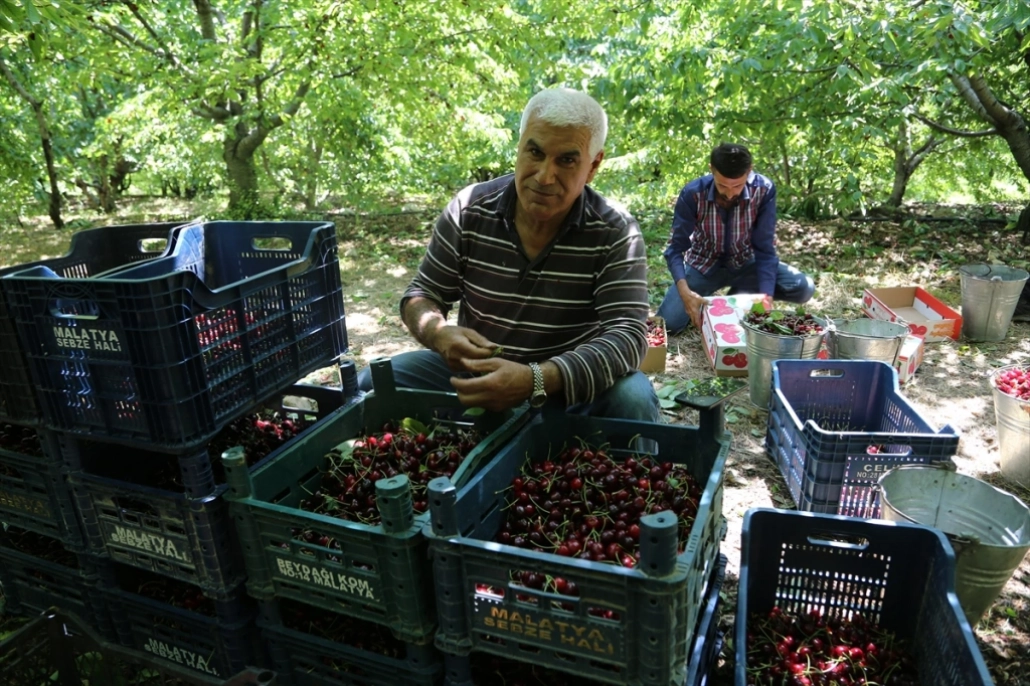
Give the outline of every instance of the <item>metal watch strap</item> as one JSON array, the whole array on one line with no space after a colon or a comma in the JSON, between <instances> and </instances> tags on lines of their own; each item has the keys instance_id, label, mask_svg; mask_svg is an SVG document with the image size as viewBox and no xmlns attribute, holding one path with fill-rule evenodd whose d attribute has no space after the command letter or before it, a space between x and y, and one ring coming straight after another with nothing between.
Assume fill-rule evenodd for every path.
<instances>
[{"instance_id":1,"label":"metal watch strap","mask_svg":"<svg viewBox=\"0 0 1030 686\"><path fill-rule=\"evenodd\" d=\"M543 373L538 363L533 362L528 365L532 371L533 377L533 389L530 398L530 405L533 407L540 407L545 403L547 398L544 383Z\"/></svg>"}]
</instances>

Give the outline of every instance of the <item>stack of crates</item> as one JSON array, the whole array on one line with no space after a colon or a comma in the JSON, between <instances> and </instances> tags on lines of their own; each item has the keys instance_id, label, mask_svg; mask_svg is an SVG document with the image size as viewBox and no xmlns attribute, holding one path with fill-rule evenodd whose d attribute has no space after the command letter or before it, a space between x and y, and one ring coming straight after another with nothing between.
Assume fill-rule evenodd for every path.
<instances>
[{"instance_id":1,"label":"stack of crates","mask_svg":"<svg viewBox=\"0 0 1030 686\"><path fill-rule=\"evenodd\" d=\"M88 553L70 484L62 464L57 435L45 429L45 421L30 368L30 361L19 338L19 326L0 287L0 521L4 526L0 538L0 582L3 586L7 611L36 615L54 604L78 615L107 639L114 634L100 598L94 592L100 568ZM105 227L74 234L69 251L62 257L1 269L0 278L39 267L63 278L80 279L95 277L167 255L174 245L175 223Z\"/></svg>"},{"instance_id":2,"label":"stack of crates","mask_svg":"<svg viewBox=\"0 0 1030 686\"><path fill-rule=\"evenodd\" d=\"M510 442L527 419L525 407L502 413L468 413L454 394L396 388L389 360L375 360L370 364L374 391L347 405L276 457L253 470L244 469L238 456L225 456L229 490L226 494L243 548L249 594L261 603L259 624L279 678L291 686L368 684L378 686L439 686L443 675L442 656L432 647L438 619L427 542L420 532L430 513L415 513L407 477L383 478L376 485L379 522L368 524L311 512L301 507L303 501L319 490L330 451L358 437L381 433L386 423L409 419L430 427L475 430L480 439L453 476L462 484ZM349 633L349 642L338 637Z\"/></svg>"},{"instance_id":3,"label":"stack of crates","mask_svg":"<svg viewBox=\"0 0 1030 686\"><path fill-rule=\"evenodd\" d=\"M88 573L89 596L100 609L85 620L102 635L162 666L184 668L200 677L222 681L250 665L266 663L254 623L256 609L244 589L245 571L223 493L227 490L218 456L208 454L253 413L268 406L284 412L283 398L308 398L319 409L305 412L313 422L345 404L340 390L293 386L300 377L336 362L346 349L346 331L334 226L318 222L214 222L181 226L112 227L76 234L68 257L7 269L1 279L6 329L17 332L20 359L34 385L40 438L50 471L42 473L62 485L63 509L51 506L50 529L71 532ZM165 238L164 249L137 256L143 239ZM52 604L78 614L82 604L54 595ZM38 486L35 500L19 499L43 512ZM24 519L3 516L4 520L22 527Z\"/></svg>"}]
</instances>

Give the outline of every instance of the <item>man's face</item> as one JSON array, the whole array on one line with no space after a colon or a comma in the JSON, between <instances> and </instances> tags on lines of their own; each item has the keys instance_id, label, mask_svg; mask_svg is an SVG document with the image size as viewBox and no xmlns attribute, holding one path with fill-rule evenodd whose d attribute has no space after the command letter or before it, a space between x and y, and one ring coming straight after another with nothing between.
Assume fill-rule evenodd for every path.
<instances>
[{"instance_id":1,"label":"man's face","mask_svg":"<svg viewBox=\"0 0 1030 686\"><path fill-rule=\"evenodd\" d=\"M714 184L718 195L724 202L734 202L739 198L747 181L750 171L737 178L729 178L724 176L710 166L714 179Z\"/></svg>"},{"instance_id":2,"label":"man's face","mask_svg":"<svg viewBox=\"0 0 1030 686\"><path fill-rule=\"evenodd\" d=\"M563 218L595 174L603 157L602 150L593 159L589 158L590 130L577 127L556 127L540 120L535 116L530 118L519 142L515 171L516 188L521 208L532 219L543 222Z\"/></svg>"}]
</instances>

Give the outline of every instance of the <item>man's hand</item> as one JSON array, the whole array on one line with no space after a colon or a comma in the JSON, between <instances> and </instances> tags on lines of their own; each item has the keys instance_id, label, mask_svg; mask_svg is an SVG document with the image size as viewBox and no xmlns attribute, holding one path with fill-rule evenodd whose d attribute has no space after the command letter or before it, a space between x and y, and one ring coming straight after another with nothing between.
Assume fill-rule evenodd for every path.
<instances>
[{"instance_id":1,"label":"man's hand","mask_svg":"<svg viewBox=\"0 0 1030 686\"><path fill-rule=\"evenodd\" d=\"M677 290L684 305L685 312L687 313L695 327L700 330L702 323L702 311L705 304L704 298L691 290L684 278L676 282Z\"/></svg>"},{"instance_id":2,"label":"man's hand","mask_svg":"<svg viewBox=\"0 0 1030 686\"><path fill-rule=\"evenodd\" d=\"M481 360L493 357L499 348L473 329L445 324L434 331L429 346L443 357L452 371L461 372L468 372L477 371L466 366L468 361Z\"/></svg>"},{"instance_id":3,"label":"man's hand","mask_svg":"<svg viewBox=\"0 0 1030 686\"><path fill-rule=\"evenodd\" d=\"M520 405L530 397L533 387L533 378L531 369L526 365L499 358L481 359L464 359L463 364L464 370L482 375L474 378L451 377L451 382L457 392L459 400L463 405L471 407L481 407L491 411L499 411Z\"/></svg>"}]
</instances>

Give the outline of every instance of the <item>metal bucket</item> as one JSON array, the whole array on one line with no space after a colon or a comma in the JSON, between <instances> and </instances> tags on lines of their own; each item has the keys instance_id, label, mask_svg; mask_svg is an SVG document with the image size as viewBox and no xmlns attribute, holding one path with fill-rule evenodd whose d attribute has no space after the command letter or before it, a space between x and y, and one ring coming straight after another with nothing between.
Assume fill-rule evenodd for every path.
<instances>
[{"instance_id":1,"label":"metal bucket","mask_svg":"<svg viewBox=\"0 0 1030 686\"><path fill-rule=\"evenodd\" d=\"M885 362L893 366L909 331L908 326L903 323L891 322L883 320L863 319L850 320L844 319L834 319L826 332L827 349L831 359L858 360L875 360Z\"/></svg>"},{"instance_id":2,"label":"metal bucket","mask_svg":"<svg viewBox=\"0 0 1030 686\"><path fill-rule=\"evenodd\" d=\"M974 626L993 603L1030 548L1030 509L1016 497L985 482L939 467L919 465L906 465L890 470L880 478L878 484L881 500L881 517L887 520L913 522L941 530L950 539L956 555L956 592L970 625Z\"/></svg>"},{"instance_id":3,"label":"metal bucket","mask_svg":"<svg viewBox=\"0 0 1030 686\"><path fill-rule=\"evenodd\" d=\"M767 409L771 398L772 374L772 361L780 359L816 359L818 355L824 335L817 335L802 337L771 334L757 329L748 324L743 316L739 319L746 332L746 346L747 350L749 390L751 403L762 409ZM816 321L826 329L826 320L816 317Z\"/></svg>"},{"instance_id":4,"label":"metal bucket","mask_svg":"<svg viewBox=\"0 0 1030 686\"><path fill-rule=\"evenodd\" d=\"M1030 275L1026 270L1000 265L973 264L960 267L962 310L962 336L968 340L981 341L1002 341L1006 336L1017 303L1024 286Z\"/></svg>"},{"instance_id":5,"label":"metal bucket","mask_svg":"<svg viewBox=\"0 0 1030 686\"><path fill-rule=\"evenodd\" d=\"M1022 400L1002 392L996 386L997 375L1009 370L1024 365L1010 365L994 371L990 379L994 400L1000 459L1000 469L1005 476L1030 488L1030 401Z\"/></svg>"}]
</instances>

